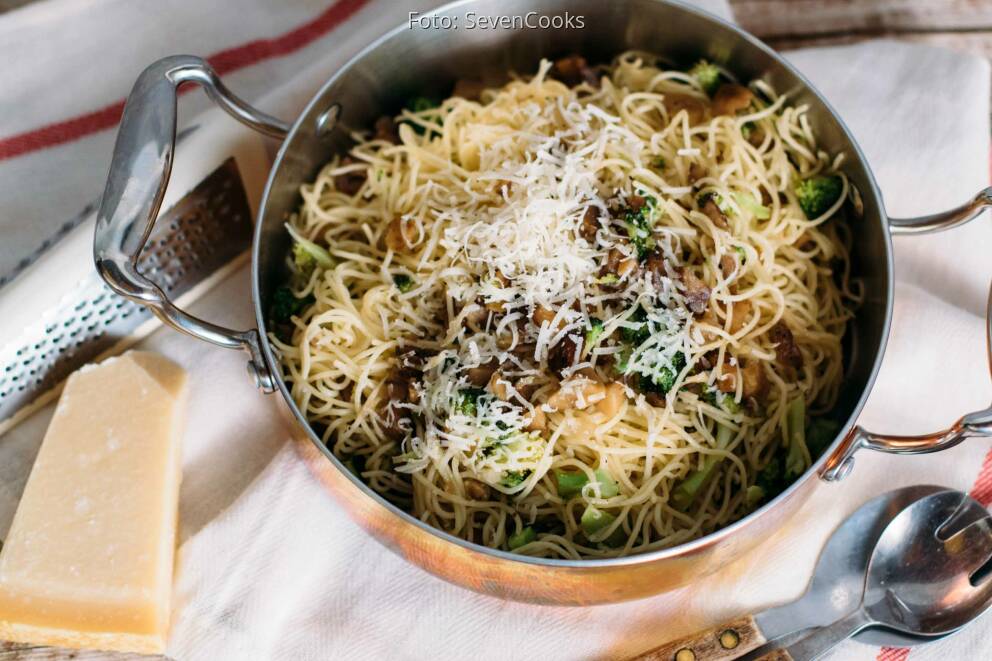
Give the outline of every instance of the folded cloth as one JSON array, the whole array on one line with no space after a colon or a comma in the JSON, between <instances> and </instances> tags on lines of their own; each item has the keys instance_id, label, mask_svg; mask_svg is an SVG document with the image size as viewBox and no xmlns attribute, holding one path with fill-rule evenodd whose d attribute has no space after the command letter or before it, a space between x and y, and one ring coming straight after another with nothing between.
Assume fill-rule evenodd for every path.
<instances>
[{"instance_id":1,"label":"folded cloth","mask_svg":"<svg viewBox=\"0 0 992 661\"><path fill-rule=\"evenodd\" d=\"M168 655L177 659L395 659L622 658L728 618L798 596L807 582L822 544L840 521L871 496L905 484L936 483L969 490L981 472L989 444L975 439L942 454L909 458L859 454L854 472L841 484L821 484L797 517L762 545L722 571L679 590L638 602L589 608L540 607L497 600L445 584L386 551L346 517L295 456L272 397L259 396L244 376L243 355L219 350L168 330L146 339L143 348L159 351L190 368L192 398L188 426L174 614ZM916 215L959 203L987 185L989 144L989 69L984 60L919 46L877 42L864 45L793 52L787 56L830 98L863 147L893 214ZM945 426L962 413L986 404L991 390L984 346L984 294L992 275L988 218L946 234L896 239L896 311L884 366L861 421L878 431L926 432ZM407 10L381 1L363 9L305 51L265 66L268 88L274 78L283 83L270 95L251 94L256 75L246 68L230 84L269 111L289 118L348 53L404 18ZM192 312L242 328L253 324L245 269L193 305ZM992 618L986 617L959 635L913 651L912 659L981 659ZM28 157L35 172L57 167L77 146L70 143ZM43 412L7 437L0 448L29 445L45 424ZM279 16L283 3L256 3L240 7L231 24L246 25L256 16ZM874 659L879 648L847 641L827 659ZM38 13L55 22L53 7L77 6L64 0L50 0ZM164 23L147 35L167 52ZM193 5L176 1L168 5L176 14L193 15ZM16 170L20 157L0 162L0 173ZM127 14L126 2L105 3ZM0 137L11 132L0 123Z\"/></svg>"}]
</instances>

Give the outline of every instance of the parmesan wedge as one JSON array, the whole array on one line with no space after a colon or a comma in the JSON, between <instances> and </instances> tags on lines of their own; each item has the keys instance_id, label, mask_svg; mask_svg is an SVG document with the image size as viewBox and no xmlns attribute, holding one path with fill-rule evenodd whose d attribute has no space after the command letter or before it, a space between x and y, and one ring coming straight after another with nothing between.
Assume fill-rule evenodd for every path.
<instances>
[{"instance_id":1,"label":"parmesan wedge","mask_svg":"<svg viewBox=\"0 0 992 661\"><path fill-rule=\"evenodd\" d=\"M41 447L0 555L0 639L35 644L159 654L164 650L168 625L180 476L180 439L187 377L181 368L159 355L143 352L131 352L79 370L69 378Z\"/></svg>"}]
</instances>

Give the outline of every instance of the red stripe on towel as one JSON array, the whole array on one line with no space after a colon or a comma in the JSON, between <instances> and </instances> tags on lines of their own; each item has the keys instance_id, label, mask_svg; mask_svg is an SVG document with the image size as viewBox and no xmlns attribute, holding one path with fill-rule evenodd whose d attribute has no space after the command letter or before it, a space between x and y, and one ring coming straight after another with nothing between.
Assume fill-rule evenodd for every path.
<instances>
[{"instance_id":1,"label":"red stripe on towel","mask_svg":"<svg viewBox=\"0 0 992 661\"><path fill-rule=\"evenodd\" d=\"M984 506L989 507L992 503L992 450L990 450L985 457L980 471L971 491L970 495Z\"/></svg>"},{"instance_id":2,"label":"red stripe on towel","mask_svg":"<svg viewBox=\"0 0 992 661\"><path fill-rule=\"evenodd\" d=\"M875 661L906 661L910 651L908 648L902 648L884 647L880 649Z\"/></svg>"},{"instance_id":3,"label":"red stripe on towel","mask_svg":"<svg viewBox=\"0 0 992 661\"><path fill-rule=\"evenodd\" d=\"M293 53L316 40L339 25L366 4L369 0L340 0L312 20L290 31L276 37L252 41L214 54L206 58L219 74L225 74L256 64L265 60ZM91 134L111 128L118 124L124 107L124 100L119 100L100 109L12 136L0 139L0 161L74 141Z\"/></svg>"}]
</instances>

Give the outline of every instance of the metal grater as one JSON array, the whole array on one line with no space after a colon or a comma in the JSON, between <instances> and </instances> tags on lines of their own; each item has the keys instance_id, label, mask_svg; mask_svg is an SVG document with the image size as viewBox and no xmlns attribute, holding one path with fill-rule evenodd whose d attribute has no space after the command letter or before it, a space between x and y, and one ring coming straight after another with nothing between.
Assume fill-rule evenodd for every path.
<instances>
[{"instance_id":1,"label":"metal grater","mask_svg":"<svg viewBox=\"0 0 992 661\"><path fill-rule=\"evenodd\" d=\"M71 291L66 292L58 306L43 315L45 322L15 347L11 347L0 355L0 424L56 388L75 370L114 348L153 318L148 310L112 292L95 271L91 270ZM223 163L159 218L139 258L139 270L157 283L173 299L189 291L246 251L250 247L253 228L249 200L234 157Z\"/></svg>"}]
</instances>

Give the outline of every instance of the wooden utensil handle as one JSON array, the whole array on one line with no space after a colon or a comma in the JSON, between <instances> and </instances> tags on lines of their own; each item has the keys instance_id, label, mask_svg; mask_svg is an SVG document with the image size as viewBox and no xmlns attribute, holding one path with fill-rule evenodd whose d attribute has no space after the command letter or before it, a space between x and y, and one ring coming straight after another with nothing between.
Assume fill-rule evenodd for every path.
<instances>
[{"instance_id":1,"label":"wooden utensil handle","mask_svg":"<svg viewBox=\"0 0 992 661\"><path fill-rule=\"evenodd\" d=\"M636 657L631 661L729 661L759 647L767 641L752 616L747 615L719 626L680 639L661 646ZM763 661L788 661L789 656L776 656L777 651L763 657Z\"/></svg>"}]
</instances>

